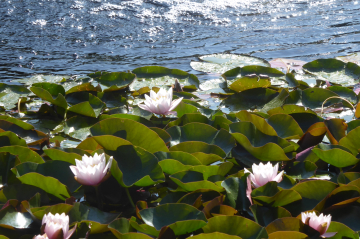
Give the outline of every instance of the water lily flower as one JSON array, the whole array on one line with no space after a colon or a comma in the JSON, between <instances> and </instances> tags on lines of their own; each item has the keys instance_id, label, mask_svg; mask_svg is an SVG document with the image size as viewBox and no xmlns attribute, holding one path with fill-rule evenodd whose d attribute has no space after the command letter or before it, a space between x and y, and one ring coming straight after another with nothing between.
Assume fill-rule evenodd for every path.
<instances>
[{"instance_id":1,"label":"water lily flower","mask_svg":"<svg viewBox=\"0 0 360 239\"><path fill-rule=\"evenodd\" d=\"M171 111L176 108L183 98L183 97L179 98L175 100L172 100L173 96L173 90L171 87L167 92L165 88L161 88L158 92L159 93L155 93L152 89L150 92L150 96L146 95L145 94L145 99L144 104L140 104L138 105L140 108L153 113L160 115L165 115L174 114L177 112Z\"/></svg>"},{"instance_id":2,"label":"water lily flower","mask_svg":"<svg viewBox=\"0 0 360 239\"><path fill-rule=\"evenodd\" d=\"M95 153L94 157L85 155L82 157L82 161L75 159L76 163L76 166L70 166L71 171L74 173L76 180L80 183L84 185L96 186L109 177L110 175L109 171L112 163L113 158L111 156L106 165L105 153L99 154Z\"/></svg>"},{"instance_id":3,"label":"water lily flower","mask_svg":"<svg viewBox=\"0 0 360 239\"><path fill-rule=\"evenodd\" d=\"M253 173L246 169L243 171L246 173L250 173L248 179L250 179L253 186L253 187L257 188L262 186L271 181L281 182L284 171L281 171L278 175L278 162L274 167L269 161L266 165L261 163L258 165L254 164L252 165L252 169Z\"/></svg>"},{"instance_id":4,"label":"water lily flower","mask_svg":"<svg viewBox=\"0 0 360 239\"><path fill-rule=\"evenodd\" d=\"M308 225L319 232L322 237L331 237L335 235L336 233L337 232L332 232L326 233L330 225L331 221L331 215L329 215L325 216L321 213L318 217L315 212L305 212L307 213L302 212L301 215L301 219L304 224Z\"/></svg>"},{"instance_id":5,"label":"water lily flower","mask_svg":"<svg viewBox=\"0 0 360 239\"><path fill-rule=\"evenodd\" d=\"M60 214L56 213L54 216L52 213L47 213L49 214L44 215L42 221L42 225L46 224L45 225L44 230L45 235L41 235L43 236L38 238L58 239L62 231L63 239L67 239L71 237L71 236L74 232L76 228L76 224L73 229L69 230L69 216L64 213Z\"/></svg>"},{"instance_id":6,"label":"water lily flower","mask_svg":"<svg viewBox=\"0 0 360 239\"><path fill-rule=\"evenodd\" d=\"M44 235L38 235L32 238L35 239L49 239L46 234L42 234Z\"/></svg>"}]
</instances>

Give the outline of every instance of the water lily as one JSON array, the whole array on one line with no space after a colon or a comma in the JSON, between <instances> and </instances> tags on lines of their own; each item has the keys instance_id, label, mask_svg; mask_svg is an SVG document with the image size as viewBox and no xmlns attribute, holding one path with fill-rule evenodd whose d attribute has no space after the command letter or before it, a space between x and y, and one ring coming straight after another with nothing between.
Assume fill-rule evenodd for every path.
<instances>
[{"instance_id":1,"label":"water lily","mask_svg":"<svg viewBox=\"0 0 360 239\"><path fill-rule=\"evenodd\" d=\"M171 111L176 108L183 98L183 97L179 98L175 100L172 100L173 96L173 90L171 87L167 92L165 88L161 88L158 92L159 93L155 93L152 89L150 92L150 96L146 95L145 94L145 99L144 104L140 104L138 105L140 108L145 110L156 114L163 115L175 114L177 112Z\"/></svg>"},{"instance_id":2,"label":"water lily","mask_svg":"<svg viewBox=\"0 0 360 239\"><path fill-rule=\"evenodd\" d=\"M76 159L76 166L70 166L70 168L74 174L76 180L80 183L84 185L88 185L95 186L99 184L103 181L107 179L110 175L109 171L112 163L113 157L111 157L106 164L105 152L99 155L96 152L94 156L90 156L84 155L81 161Z\"/></svg>"},{"instance_id":3,"label":"water lily","mask_svg":"<svg viewBox=\"0 0 360 239\"><path fill-rule=\"evenodd\" d=\"M331 237L335 235L336 233L337 232L332 232L326 233L330 225L331 221L331 215L329 215L325 216L321 213L318 217L315 212L305 212L307 213L302 212L301 215L301 219L303 223L308 225L319 232L322 237Z\"/></svg>"},{"instance_id":4,"label":"water lily","mask_svg":"<svg viewBox=\"0 0 360 239\"><path fill-rule=\"evenodd\" d=\"M69 230L69 216L64 213L60 214L56 213L54 216L52 213L47 213L49 214L44 215L42 221L42 223L43 227L45 223L45 227L43 228L45 235L42 235L42 237L37 237L40 238L57 239L61 236L61 232L62 232L63 238L66 239L70 238L71 236L74 232L76 228L76 225L73 229Z\"/></svg>"},{"instance_id":5,"label":"water lily","mask_svg":"<svg viewBox=\"0 0 360 239\"><path fill-rule=\"evenodd\" d=\"M250 179L253 186L253 187L257 188L262 186L271 181L281 182L284 171L281 171L278 175L278 162L274 167L269 161L266 165L261 163L258 165L254 164L252 165L252 169L253 173L246 169L243 171L246 173L250 173L248 179Z\"/></svg>"},{"instance_id":6,"label":"water lily","mask_svg":"<svg viewBox=\"0 0 360 239\"><path fill-rule=\"evenodd\" d=\"M32 238L35 239L49 239L46 234L42 234L44 235L38 235Z\"/></svg>"}]
</instances>

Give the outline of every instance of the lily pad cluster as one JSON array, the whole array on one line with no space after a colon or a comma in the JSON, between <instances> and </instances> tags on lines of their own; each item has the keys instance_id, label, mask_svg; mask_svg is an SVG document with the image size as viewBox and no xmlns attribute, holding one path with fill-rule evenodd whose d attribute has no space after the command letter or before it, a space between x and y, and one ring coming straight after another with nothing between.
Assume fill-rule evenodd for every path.
<instances>
[{"instance_id":1,"label":"lily pad cluster","mask_svg":"<svg viewBox=\"0 0 360 239\"><path fill-rule=\"evenodd\" d=\"M276 59L269 62L254 57L226 54L202 56L198 62L192 62L190 66L199 71L199 77L181 70L157 66L140 67L128 72L97 72L84 76L37 76L0 84L0 91L0 233L0 238L32 238L41 232L42 219L47 213L68 215L70 228L77 226L71 238L106 238L134 239L157 238L164 239L187 238L201 239L320 238L320 233L301 220L301 212L323 213L332 217L328 232L337 232L332 238L359 238L360 224L360 119L359 92L360 66L346 58L346 62L336 59L319 59L308 63L286 59ZM113 158L109 177L96 188L80 184L75 179L70 167L85 155L90 156L105 153L107 159ZM174 98L184 98L174 110L178 114L167 116L155 115L138 107L150 91L174 87ZM284 170L282 182L271 181L247 194L249 186L247 181L252 165L266 162L279 163L279 170Z\"/></svg>"}]
</instances>

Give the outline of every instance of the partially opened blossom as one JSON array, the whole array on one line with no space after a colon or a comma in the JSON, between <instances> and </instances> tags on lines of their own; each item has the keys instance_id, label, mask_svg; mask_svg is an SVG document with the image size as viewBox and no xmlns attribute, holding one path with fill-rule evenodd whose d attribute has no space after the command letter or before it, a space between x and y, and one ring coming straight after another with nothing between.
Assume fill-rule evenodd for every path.
<instances>
[{"instance_id":1,"label":"partially opened blossom","mask_svg":"<svg viewBox=\"0 0 360 239\"><path fill-rule=\"evenodd\" d=\"M145 110L156 114L163 115L175 114L177 112L171 111L176 108L183 98L183 97L179 98L175 100L172 100L173 96L173 90L171 87L167 92L165 88L161 88L158 92L159 93L155 93L152 89L150 92L150 96L146 95L145 94L145 99L144 104L140 104L138 105L140 108Z\"/></svg>"},{"instance_id":2,"label":"partially opened blossom","mask_svg":"<svg viewBox=\"0 0 360 239\"><path fill-rule=\"evenodd\" d=\"M250 179L253 186L253 187L257 188L262 186L271 181L281 182L283 173L285 171L281 171L278 175L278 163L274 166L269 162L265 164L260 163L259 165L253 164L252 167L252 173L246 169L243 171L246 173L250 173L248 179Z\"/></svg>"},{"instance_id":3,"label":"partially opened blossom","mask_svg":"<svg viewBox=\"0 0 360 239\"><path fill-rule=\"evenodd\" d=\"M111 156L107 163L106 162L105 153L98 155L96 152L94 156L90 156L84 155L81 161L76 159L76 166L70 166L70 168L74 174L76 180L80 183L84 185L88 185L95 186L99 184L103 181L107 179L108 176L110 176L109 170L110 170L113 158Z\"/></svg>"},{"instance_id":4,"label":"partially opened blossom","mask_svg":"<svg viewBox=\"0 0 360 239\"><path fill-rule=\"evenodd\" d=\"M331 221L331 215L329 215L325 216L321 213L318 217L315 212L305 212L307 213L302 212L301 215L301 219L303 223L308 225L319 232L322 237L331 237L335 235L336 233L337 232L332 232L326 233L330 225Z\"/></svg>"},{"instance_id":5,"label":"partially opened blossom","mask_svg":"<svg viewBox=\"0 0 360 239\"><path fill-rule=\"evenodd\" d=\"M63 237L63 239L67 239L71 237L71 236L74 232L76 228L76 225L73 229L69 230L69 216L64 213L60 214L56 213L54 216L52 213L49 213L45 215L44 216L42 220L42 224L45 224L44 233L46 234L41 236L37 238L39 238L58 239L62 231Z\"/></svg>"}]
</instances>

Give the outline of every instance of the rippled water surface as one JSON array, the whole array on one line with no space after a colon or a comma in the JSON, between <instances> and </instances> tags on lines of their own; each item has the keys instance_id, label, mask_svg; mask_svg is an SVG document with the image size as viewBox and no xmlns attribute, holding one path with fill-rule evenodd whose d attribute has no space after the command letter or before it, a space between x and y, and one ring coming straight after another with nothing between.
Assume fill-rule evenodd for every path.
<instances>
[{"instance_id":1,"label":"rippled water surface","mask_svg":"<svg viewBox=\"0 0 360 239\"><path fill-rule=\"evenodd\" d=\"M68 0L0 0L0 79L5 80L20 78L34 74L81 74L99 70L112 71L130 70L142 66L155 64L173 68L178 68L195 73L188 64L201 55L224 52L246 54L269 59L281 57L294 58L309 61L317 58L338 56L360 51L360 1L356 0L223 0L103 0L82 0L78 1Z\"/></svg>"}]
</instances>

